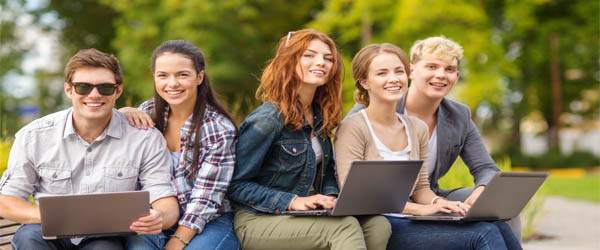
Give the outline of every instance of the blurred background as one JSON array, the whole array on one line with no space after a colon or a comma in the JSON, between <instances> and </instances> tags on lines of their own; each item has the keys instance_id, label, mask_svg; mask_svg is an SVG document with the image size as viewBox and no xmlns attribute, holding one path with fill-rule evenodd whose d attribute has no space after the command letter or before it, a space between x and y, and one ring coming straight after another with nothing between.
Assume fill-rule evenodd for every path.
<instances>
[{"instance_id":1,"label":"blurred background","mask_svg":"<svg viewBox=\"0 0 600 250\"><path fill-rule=\"evenodd\" d=\"M228 105L238 123L259 104L254 95L262 69L273 55L277 41L290 31L312 27L333 37L344 59L345 75L343 92L345 113L354 103L350 63L353 55L366 44L386 42L396 44L407 52L414 41L431 36L443 35L461 44L465 50L465 57L460 67L461 78L449 97L467 104L490 152L504 170L551 170L552 176L545 185L546 194L600 203L600 112L600 1L596 0L356 0L290 0L286 1L246 0L209 1L205 0L86 0L74 1L52 0L0 0L0 169L5 168L12 139L20 127L38 117L69 107L71 103L62 92L62 71L67 59L80 49L92 47L117 55L124 71L124 93L118 101L117 107L138 105L153 95L153 85L150 61L152 50L167 39L187 39L202 49L207 58L207 72L216 90ZM447 185L452 186L472 181L466 170L456 167L464 173L451 173Z\"/></svg>"}]
</instances>

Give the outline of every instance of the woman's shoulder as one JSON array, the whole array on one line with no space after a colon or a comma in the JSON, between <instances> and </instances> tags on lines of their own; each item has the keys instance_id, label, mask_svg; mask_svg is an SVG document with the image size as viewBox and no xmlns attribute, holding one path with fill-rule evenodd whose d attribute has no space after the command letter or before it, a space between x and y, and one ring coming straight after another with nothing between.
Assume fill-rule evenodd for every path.
<instances>
[{"instance_id":1,"label":"woman's shoulder","mask_svg":"<svg viewBox=\"0 0 600 250\"><path fill-rule=\"evenodd\" d=\"M352 114L344 119L339 126L336 133L336 136L341 135L350 134L367 133L368 131L368 127L363 116L360 111L356 113Z\"/></svg>"},{"instance_id":2,"label":"woman's shoulder","mask_svg":"<svg viewBox=\"0 0 600 250\"><path fill-rule=\"evenodd\" d=\"M365 126L367 125L363 116L361 112L360 111L346 117L341 123L340 126L345 126L360 127Z\"/></svg>"},{"instance_id":3,"label":"woman's shoulder","mask_svg":"<svg viewBox=\"0 0 600 250\"><path fill-rule=\"evenodd\" d=\"M243 121L240 125L240 131L243 131L249 128L254 128L262 132L272 131L270 132L281 130L283 127L283 118L279 114L279 109L274 105L268 102L266 102L251 112Z\"/></svg>"},{"instance_id":4,"label":"woman's shoulder","mask_svg":"<svg viewBox=\"0 0 600 250\"><path fill-rule=\"evenodd\" d=\"M204 117L205 117L203 124L203 126L210 126L212 130L219 131L233 131L233 132L237 131L236 127L235 127L234 123L225 116L219 112L213 107L209 105L207 105L207 106Z\"/></svg>"},{"instance_id":5,"label":"woman's shoulder","mask_svg":"<svg viewBox=\"0 0 600 250\"><path fill-rule=\"evenodd\" d=\"M155 106L155 102L154 98L150 98L139 105L137 109L145 112L150 113L154 110Z\"/></svg>"},{"instance_id":6,"label":"woman's shoulder","mask_svg":"<svg viewBox=\"0 0 600 250\"><path fill-rule=\"evenodd\" d=\"M427 124L423 121L420 119L416 117L403 114L404 119L406 120L408 129L422 133L428 133L429 129Z\"/></svg>"}]
</instances>

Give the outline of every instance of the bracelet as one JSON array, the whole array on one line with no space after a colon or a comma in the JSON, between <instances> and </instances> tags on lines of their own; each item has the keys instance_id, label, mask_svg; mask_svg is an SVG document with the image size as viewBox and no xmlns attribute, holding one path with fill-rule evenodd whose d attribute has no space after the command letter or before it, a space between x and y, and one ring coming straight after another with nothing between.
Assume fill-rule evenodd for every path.
<instances>
[{"instance_id":1,"label":"bracelet","mask_svg":"<svg viewBox=\"0 0 600 250\"><path fill-rule=\"evenodd\" d=\"M297 197L298 199L298 195L294 195L294 196L291 200L289 204L286 209L289 211L291 210L291 207L293 202Z\"/></svg>"},{"instance_id":2,"label":"bracelet","mask_svg":"<svg viewBox=\"0 0 600 250\"><path fill-rule=\"evenodd\" d=\"M187 246L189 243L189 241L186 241L181 237L178 235L174 234L169 237L174 238L181 240L180 241L180 242Z\"/></svg>"},{"instance_id":3,"label":"bracelet","mask_svg":"<svg viewBox=\"0 0 600 250\"><path fill-rule=\"evenodd\" d=\"M431 200L431 205L433 205L437 203L435 202L439 199L445 199L443 197L437 196L435 197Z\"/></svg>"}]
</instances>

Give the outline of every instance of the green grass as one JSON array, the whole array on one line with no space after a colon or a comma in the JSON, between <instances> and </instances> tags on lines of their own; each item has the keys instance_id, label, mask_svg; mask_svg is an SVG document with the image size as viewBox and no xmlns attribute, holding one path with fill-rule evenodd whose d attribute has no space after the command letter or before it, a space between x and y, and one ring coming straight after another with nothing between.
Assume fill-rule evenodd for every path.
<instances>
[{"instance_id":1,"label":"green grass","mask_svg":"<svg viewBox=\"0 0 600 250\"><path fill-rule=\"evenodd\" d=\"M568 177L553 175L552 173L537 193L543 193L546 195L556 195L568 198L591 201L600 203L600 175L596 174L590 174L579 177ZM468 170L468 169L461 159L459 158L445 176L439 180L440 187L444 189L450 189L460 187L470 187L474 186L473 179ZM511 165L509 157L497 162L497 163L502 171L511 171Z\"/></svg>"},{"instance_id":2,"label":"green grass","mask_svg":"<svg viewBox=\"0 0 600 250\"><path fill-rule=\"evenodd\" d=\"M549 195L556 195L568 198L591 201L600 203L600 175L588 175L580 177L569 177L553 176L551 175L547 180L542 187L542 190L546 190Z\"/></svg>"}]
</instances>

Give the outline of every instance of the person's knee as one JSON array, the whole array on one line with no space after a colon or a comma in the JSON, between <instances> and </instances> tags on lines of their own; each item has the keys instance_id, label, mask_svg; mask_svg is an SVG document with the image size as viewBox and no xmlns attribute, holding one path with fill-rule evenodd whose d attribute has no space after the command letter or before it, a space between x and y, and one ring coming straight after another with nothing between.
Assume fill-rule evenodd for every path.
<instances>
[{"instance_id":1,"label":"person's knee","mask_svg":"<svg viewBox=\"0 0 600 250\"><path fill-rule=\"evenodd\" d=\"M383 216L374 216L370 218L369 218L367 222L363 224L363 230L366 232L373 232L373 234L380 235L387 235L388 238L391 234L392 230L392 228L391 224L388 219Z\"/></svg>"},{"instance_id":2,"label":"person's knee","mask_svg":"<svg viewBox=\"0 0 600 250\"><path fill-rule=\"evenodd\" d=\"M47 243L42 237L42 233L40 224L27 224L22 226L18 229L13 237L11 244L13 249L40 249L47 248Z\"/></svg>"},{"instance_id":3,"label":"person's knee","mask_svg":"<svg viewBox=\"0 0 600 250\"><path fill-rule=\"evenodd\" d=\"M84 250L103 250L108 249L115 250L124 249L123 239L119 237L100 237L102 238L97 238L86 240L88 239L85 240L80 244L79 249Z\"/></svg>"},{"instance_id":4,"label":"person's knee","mask_svg":"<svg viewBox=\"0 0 600 250\"><path fill-rule=\"evenodd\" d=\"M358 220L358 219L353 216L344 216L346 217L342 217L338 226L338 228L351 228L356 229L361 228L360 224Z\"/></svg>"},{"instance_id":5,"label":"person's knee","mask_svg":"<svg viewBox=\"0 0 600 250\"><path fill-rule=\"evenodd\" d=\"M13 242L18 243L26 243L24 242L43 240L42 237L41 226L38 224L28 224L21 226L16 232L12 240Z\"/></svg>"},{"instance_id":6,"label":"person's knee","mask_svg":"<svg viewBox=\"0 0 600 250\"><path fill-rule=\"evenodd\" d=\"M160 234L158 235L138 235L130 236L125 239L125 248L129 250L137 250L158 249L162 249L163 245L160 239Z\"/></svg>"},{"instance_id":7,"label":"person's knee","mask_svg":"<svg viewBox=\"0 0 600 250\"><path fill-rule=\"evenodd\" d=\"M496 238L496 237L503 238L499 229L496 225L492 223L482 222L483 223L479 223L479 230L477 230L479 233L480 237L485 238L491 238L489 237Z\"/></svg>"}]
</instances>

